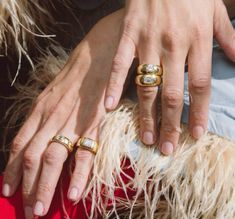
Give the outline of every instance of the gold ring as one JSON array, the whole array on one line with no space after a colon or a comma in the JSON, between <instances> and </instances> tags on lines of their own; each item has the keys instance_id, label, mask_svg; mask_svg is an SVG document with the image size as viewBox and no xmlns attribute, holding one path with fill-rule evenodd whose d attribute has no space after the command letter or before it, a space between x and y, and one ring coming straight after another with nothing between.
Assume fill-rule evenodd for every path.
<instances>
[{"instance_id":1,"label":"gold ring","mask_svg":"<svg viewBox=\"0 0 235 219\"><path fill-rule=\"evenodd\" d=\"M135 79L136 84L142 87L153 87L158 86L162 83L162 79L161 76L160 76L153 74L146 74L142 75L137 75Z\"/></svg>"},{"instance_id":2,"label":"gold ring","mask_svg":"<svg viewBox=\"0 0 235 219\"><path fill-rule=\"evenodd\" d=\"M82 137L78 140L77 145L77 147L80 148L87 150L95 154L97 153L98 147L98 143L96 141L89 138L83 137Z\"/></svg>"},{"instance_id":3,"label":"gold ring","mask_svg":"<svg viewBox=\"0 0 235 219\"><path fill-rule=\"evenodd\" d=\"M163 70L161 66L152 64L142 64L140 65L139 65L137 69L137 73L138 75L147 74L154 74L160 76L162 76L163 72Z\"/></svg>"},{"instance_id":4,"label":"gold ring","mask_svg":"<svg viewBox=\"0 0 235 219\"><path fill-rule=\"evenodd\" d=\"M64 136L60 135L56 135L52 138L51 142L55 142L60 144L64 146L65 146L65 147L68 151L70 154L73 150L73 146L74 146L71 140L68 138Z\"/></svg>"}]
</instances>

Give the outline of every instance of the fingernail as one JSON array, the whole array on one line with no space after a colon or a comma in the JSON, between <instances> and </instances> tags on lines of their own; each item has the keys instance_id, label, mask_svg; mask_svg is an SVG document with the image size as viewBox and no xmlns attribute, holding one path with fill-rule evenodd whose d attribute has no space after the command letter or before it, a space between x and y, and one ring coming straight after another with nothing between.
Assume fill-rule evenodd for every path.
<instances>
[{"instance_id":1,"label":"fingernail","mask_svg":"<svg viewBox=\"0 0 235 219\"><path fill-rule=\"evenodd\" d=\"M8 197L10 196L10 188L9 184L4 184L2 190L2 192L3 196Z\"/></svg>"},{"instance_id":2,"label":"fingernail","mask_svg":"<svg viewBox=\"0 0 235 219\"><path fill-rule=\"evenodd\" d=\"M155 143L154 141L154 137L152 132L146 131L148 132L144 132L143 137L143 142L148 145L151 145Z\"/></svg>"},{"instance_id":3,"label":"fingernail","mask_svg":"<svg viewBox=\"0 0 235 219\"><path fill-rule=\"evenodd\" d=\"M74 187L70 190L70 191L68 195L68 198L71 200L77 200L78 198L78 189Z\"/></svg>"},{"instance_id":4,"label":"fingernail","mask_svg":"<svg viewBox=\"0 0 235 219\"><path fill-rule=\"evenodd\" d=\"M105 108L110 109L112 109L113 104L114 100L115 99L111 96L108 96L105 101Z\"/></svg>"},{"instance_id":5,"label":"fingernail","mask_svg":"<svg viewBox=\"0 0 235 219\"><path fill-rule=\"evenodd\" d=\"M34 208L34 214L38 216L42 216L44 211L44 207L42 202L38 201L37 201Z\"/></svg>"},{"instance_id":6,"label":"fingernail","mask_svg":"<svg viewBox=\"0 0 235 219\"><path fill-rule=\"evenodd\" d=\"M170 142L165 142L162 144L161 151L162 153L166 155L169 155L173 153L174 148L172 143Z\"/></svg>"},{"instance_id":7,"label":"fingernail","mask_svg":"<svg viewBox=\"0 0 235 219\"><path fill-rule=\"evenodd\" d=\"M25 209L25 215L26 219L33 219L33 212L32 207L26 206Z\"/></svg>"},{"instance_id":8,"label":"fingernail","mask_svg":"<svg viewBox=\"0 0 235 219\"><path fill-rule=\"evenodd\" d=\"M199 139L201 136L202 138L202 136L204 133L204 129L200 126L196 126L193 128L193 132L192 133L194 138Z\"/></svg>"}]
</instances>

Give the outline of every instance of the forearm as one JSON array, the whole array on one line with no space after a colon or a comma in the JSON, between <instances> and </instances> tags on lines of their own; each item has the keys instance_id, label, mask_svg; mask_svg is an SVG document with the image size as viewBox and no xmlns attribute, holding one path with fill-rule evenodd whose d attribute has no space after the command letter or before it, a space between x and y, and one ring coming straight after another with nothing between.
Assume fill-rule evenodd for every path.
<instances>
[{"instance_id":1,"label":"forearm","mask_svg":"<svg viewBox=\"0 0 235 219\"><path fill-rule=\"evenodd\" d=\"M228 11L230 18L235 18L235 1L233 0L224 0L224 2Z\"/></svg>"}]
</instances>

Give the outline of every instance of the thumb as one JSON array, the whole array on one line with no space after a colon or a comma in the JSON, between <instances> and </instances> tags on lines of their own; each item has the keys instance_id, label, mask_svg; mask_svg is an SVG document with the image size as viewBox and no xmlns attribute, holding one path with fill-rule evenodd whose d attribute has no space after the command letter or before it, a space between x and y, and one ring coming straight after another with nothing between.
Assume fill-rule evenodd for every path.
<instances>
[{"instance_id":1,"label":"thumb","mask_svg":"<svg viewBox=\"0 0 235 219\"><path fill-rule=\"evenodd\" d=\"M224 4L221 0L217 1L215 1L215 6L214 25L214 35L216 39L220 45L223 49L226 55L234 62L235 62L235 31L233 27L229 18L227 10Z\"/></svg>"}]
</instances>

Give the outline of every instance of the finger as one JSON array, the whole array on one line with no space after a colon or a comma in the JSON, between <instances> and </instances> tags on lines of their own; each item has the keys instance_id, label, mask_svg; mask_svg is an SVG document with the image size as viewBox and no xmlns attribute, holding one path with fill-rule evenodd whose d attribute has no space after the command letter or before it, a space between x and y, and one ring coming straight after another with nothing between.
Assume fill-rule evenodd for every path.
<instances>
[{"instance_id":1,"label":"finger","mask_svg":"<svg viewBox=\"0 0 235 219\"><path fill-rule=\"evenodd\" d=\"M181 116L183 105L184 78L184 67L186 56L186 54L182 53L177 54L177 53L172 53L163 58L163 76L162 99L162 115L160 135L160 149L162 153L166 155L170 155L175 149L177 145L179 137L180 131L180 124Z\"/></svg>"},{"instance_id":2,"label":"finger","mask_svg":"<svg viewBox=\"0 0 235 219\"><path fill-rule=\"evenodd\" d=\"M106 91L105 106L106 109L111 110L115 109L120 99L123 89L124 84L130 67L133 61L135 50L135 46L133 41L129 35L124 31L123 35L122 36L115 56L113 62L110 77Z\"/></svg>"},{"instance_id":3,"label":"finger","mask_svg":"<svg viewBox=\"0 0 235 219\"><path fill-rule=\"evenodd\" d=\"M3 182L3 188L2 192L4 196L8 197L13 195L17 188L20 182L22 175L22 168L23 154L27 145L38 129L40 125L42 117L41 111L40 110L38 106L37 106L26 121L14 139L12 144L11 147L9 160L5 170Z\"/></svg>"},{"instance_id":4,"label":"finger","mask_svg":"<svg viewBox=\"0 0 235 219\"><path fill-rule=\"evenodd\" d=\"M158 90L158 86L146 87L144 87L137 85L137 92L139 100L140 125L140 134L142 142L147 145L152 145L156 142L157 134L156 130L157 116L157 105L156 103ZM151 49L152 45L145 44L146 45L141 48L144 48L139 51L139 55L140 63L143 64L155 64L160 65L160 59L156 52L155 51Z\"/></svg>"},{"instance_id":5,"label":"finger","mask_svg":"<svg viewBox=\"0 0 235 219\"><path fill-rule=\"evenodd\" d=\"M207 128L207 124L209 107L211 87L211 72L212 50L212 43L211 45L213 35L211 30L211 34L208 29L206 36L201 36L201 40L196 40L191 47L188 57L188 82L190 97L190 104L189 125L189 129L193 137L197 139L201 137L204 133Z\"/></svg>"},{"instance_id":6,"label":"finger","mask_svg":"<svg viewBox=\"0 0 235 219\"><path fill-rule=\"evenodd\" d=\"M219 0L220 1L215 1L215 9L214 28L214 35L218 42L224 50L224 51L231 60L235 62L235 31L232 25L228 15L227 10L223 2Z\"/></svg>"},{"instance_id":7,"label":"finger","mask_svg":"<svg viewBox=\"0 0 235 219\"><path fill-rule=\"evenodd\" d=\"M67 195L69 200L75 201L79 201L81 198L87 184L92 167L95 155L91 152L87 150L79 148L78 148L75 155L75 160L76 162L74 170L72 176ZM95 120L91 126L83 133L82 137L90 138L91 139L97 141L98 139L98 132L99 120Z\"/></svg>"},{"instance_id":8,"label":"finger","mask_svg":"<svg viewBox=\"0 0 235 219\"><path fill-rule=\"evenodd\" d=\"M34 214L38 216L42 216L46 215L50 206L54 193L56 187L61 173L63 168L63 165L68 156L68 151L66 147L56 142L52 142L49 146L44 153L43 158L43 164L41 173L37 188L36 195L36 200L34 210ZM57 134L64 136L70 139L74 145L78 138L77 121L76 119L78 111L78 104L77 104L68 120L68 121L65 125Z\"/></svg>"},{"instance_id":9,"label":"finger","mask_svg":"<svg viewBox=\"0 0 235 219\"><path fill-rule=\"evenodd\" d=\"M74 101L72 96L68 92L58 104L58 106L56 109L51 115L47 121L40 129L31 141L25 152L24 156L23 167L23 181L22 185L23 201L25 209L32 209L33 204L35 200L35 194L40 171L41 167L41 159L44 152L51 138L56 134L58 130L60 130L65 123L67 119L74 107Z\"/></svg>"}]
</instances>

